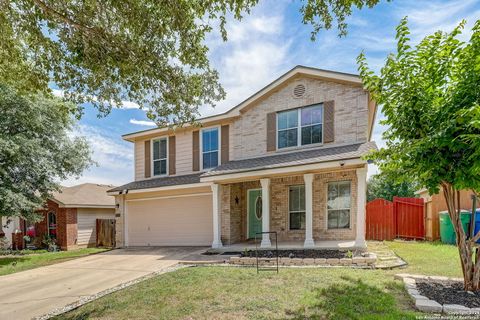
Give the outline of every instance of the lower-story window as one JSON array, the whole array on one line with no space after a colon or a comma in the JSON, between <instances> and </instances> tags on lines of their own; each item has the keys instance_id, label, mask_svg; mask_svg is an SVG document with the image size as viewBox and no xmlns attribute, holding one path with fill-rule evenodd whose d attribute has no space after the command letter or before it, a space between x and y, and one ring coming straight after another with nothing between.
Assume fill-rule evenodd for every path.
<instances>
[{"instance_id":1,"label":"lower-story window","mask_svg":"<svg viewBox=\"0 0 480 320\"><path fill-rule=\"evenodd\" d=\"M337 182L332 182L328 184L328 198L327 203L328 225L328 229L335 229L350 228L351 202L351 181L339 181Z\"/></svg>"},{"instance_id":2,"label":"lower-story window","mask_svg":"<svg viewBox=\"0 0 480 320\"><path fill-rule=\"evenodd\" d=\"M298 185L296 186L289 186L289 228L291 230L305 230L305 185Z\"/></svg>"}]
</instances>

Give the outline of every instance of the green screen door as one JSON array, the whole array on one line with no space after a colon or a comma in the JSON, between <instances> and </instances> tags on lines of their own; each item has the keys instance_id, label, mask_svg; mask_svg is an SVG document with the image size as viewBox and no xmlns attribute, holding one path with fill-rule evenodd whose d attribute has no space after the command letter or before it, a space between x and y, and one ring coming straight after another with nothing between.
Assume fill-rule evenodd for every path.
<instances>
[{"instance_id":1,"label":"green screen door","mask_svg":"<svg viewBox=\"0 0 480 320\"><path fill-rule=\"evenodd\" d=\"M261 189L252 189L248 191L248 222L249 220L248 227L249 225L248 232L248 238L255 238L256 232L262 232L262 193ZM257 236L257 238L261 238L261 236Z\"/></svg>"}]
</instances>

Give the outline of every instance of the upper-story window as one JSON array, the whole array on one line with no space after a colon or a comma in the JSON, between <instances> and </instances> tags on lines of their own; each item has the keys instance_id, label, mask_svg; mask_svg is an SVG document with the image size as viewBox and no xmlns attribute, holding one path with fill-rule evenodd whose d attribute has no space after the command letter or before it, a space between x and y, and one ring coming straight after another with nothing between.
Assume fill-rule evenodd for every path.
<instances>
[{"instance_id":1,"label":"upper-story window","mask_svg":"<svg viewBox=\"0 0 480 320\"><path fill-rule=\"evenodd\" d=\"M295 147L301 145L307 145L311 144L322 143L323 109L323 105L320 104L310 106L281 112L277 113L277 133L278 149L290 147Z\"/></svg>"},{"instance_id":2,"label":"upper-story window","mask_svg":"<svg viewBox=\"0 0 480 320\"><path fill-rule=\"evenodd\" d=\"M167 173L167 138L162 138L154 140L153 141L153 174L154 176L159 175L166 175Z\"/></svg>"},{"instance_id":3,"label":"upper-story window","mask_svg":"<svg viewBox=\"0 0 480 320\"><path fill-rule=\"evenodd\" d=\"M218 127L213 128L203 129L201 134L202 140L202 168L207 169L217 167L219 163L219 154L220 156L219 147L219 131Z\"/></svg>"}]
</instances>

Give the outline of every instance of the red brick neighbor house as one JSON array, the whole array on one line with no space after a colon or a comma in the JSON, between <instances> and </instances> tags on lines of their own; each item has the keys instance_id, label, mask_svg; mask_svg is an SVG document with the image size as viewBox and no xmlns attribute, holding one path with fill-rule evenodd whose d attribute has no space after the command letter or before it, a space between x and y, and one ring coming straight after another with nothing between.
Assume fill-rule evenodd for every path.
<instances>
[{"instance_id":1,"label":"red brick neighbor house","mask_svg":"<svg viewBox=\"0 0 480 320\"><path fill-rule=\"evenodd\" d=\"M59 247L63 250L67 250L91 246L95 246L96 242L96 219L115 219L115 203L113 197L107 195L106 191L113 186L88 183L82 184L70 187L63 187L61 191L54 194L52 198L47 200L45 209L39 211L43 216L43 220L34 224L30 224L24 221L22 228L25 234L33 234L35 238L35 244L39 246L46 235L55 239Z\"/></svg>"}]
</instances>

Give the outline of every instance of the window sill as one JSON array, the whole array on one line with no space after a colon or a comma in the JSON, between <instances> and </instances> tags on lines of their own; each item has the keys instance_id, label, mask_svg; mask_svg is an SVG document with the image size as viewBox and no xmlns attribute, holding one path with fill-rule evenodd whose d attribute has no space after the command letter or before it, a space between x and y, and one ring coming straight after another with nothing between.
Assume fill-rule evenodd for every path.
<instances>
[{"instance_id":1,"label":"window sill","mask_svg":"<svg viewBox=\"0 0 480 320\"><path fill-rule=\"evenodd\" d=\"M323 142L322 143L318 143L306 145L293 146L293 147L278 148L278 145L274 152L279 153L291 151L304 150L306 150L321 147L325 145Z\"/></svg>"}]
</instances>

